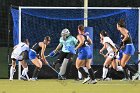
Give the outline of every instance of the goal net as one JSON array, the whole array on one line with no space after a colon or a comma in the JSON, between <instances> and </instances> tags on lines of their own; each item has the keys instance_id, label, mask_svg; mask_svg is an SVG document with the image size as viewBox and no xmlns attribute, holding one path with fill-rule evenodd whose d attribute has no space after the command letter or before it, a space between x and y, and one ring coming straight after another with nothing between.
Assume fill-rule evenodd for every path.
<instances>
[{"instance_id":1,"label":"goal net","mask_svg":"<svg viewBox=\"0 0 140 93\"><path fill-rule=\"evenodd\" d=\"M35 43L43 40L43 38L48 34L51 38L51 43L47 48L46 55L58 45L61 31L65 28L68 28L73 36L77 36L77 26L80 24L84 24L84 20L88 20L87 21L89 27L93 27L93 33L94 33L91 38L93 39L93 51L94 49L93 56L94 54L93 61L93 65L103 64L104 60L104 59L99 53L99 48L100 50L102 46L100 43L100 39L99 34L101 30L106 30L113 41L117 44L119 44L120 40L120 33L116 30L116 25L119 19L124 19L126 23L127 28L131 34L132 36L134 45L136 49L137 52L138 50L138 35L139 9L125 8L109 7L111 8L105 7L89 7L88 10L88 15L87 19L84 18L84 8L82 7L31 7L19 7L19 10L12 8L11 10L13 18L14 25L13 32L13 38L14 44L18 44L18 42L20 42L24 39L29 39L30 45L31 46ZM136 61L137 63L138 56L136 53L135 54L131 59L129 63L133 65ZM52 59L48 59L48 60L53 61Z\"/></svg>"}]
</instances>

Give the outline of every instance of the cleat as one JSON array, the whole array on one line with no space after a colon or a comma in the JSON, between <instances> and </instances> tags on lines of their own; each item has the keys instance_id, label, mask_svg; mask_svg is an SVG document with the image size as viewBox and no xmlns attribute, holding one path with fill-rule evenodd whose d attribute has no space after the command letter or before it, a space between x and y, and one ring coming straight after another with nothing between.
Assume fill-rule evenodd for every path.
<instances>
[{"instance_id":1,"label":"cleat","mask_svg":"<svg viewBox=\"0 0 140 93\"><path fill-rule=\"evenodd\" d=\"M20 78L22 80L27 81L27 78L21 75Z\"/></svg>"},{"instance_id":2,"label":"cleat","mask_svg":"<svg viewBox=\"0 0 140 93\"><path fill-rule=\"evenodd\" d=\"M37 81L38 80L35 76L34 78L30 78L30 81Z\"/></svg>"},{"instance_id":3,"label":"cleat","mask_svg":"<svg viewBox=\"0 0 140 93\"><path fill-rule=\"evenodd\" d=\"M140 75L140 73L138 71L137 74L136 72L134 76L132 76L132 81L136 80Z\"/></svg>"},{"instance_id":4,"label":"cleat","mask_svg":"<svg viewBox=\"0 0 140 93\"><path fill-rule=\"evenodd\" d=\"M111 78L105 78L104 81L111 81L113 79Z\"/></svg>"},{"instance_id":5,"label":"cleat","mask_svg":"<svg viewBox=\"0 0 140 93\"><path fill-rule=\"evenodd\" d=\"M87 79L86 77L82 83L84 84L90 80L90 77L88 75Z\"/></svg>"},{"instance_id":6,"label":"cleat","mask_svg":"<svg viewBox=\"0 0 140 93\"><path fill-rule=\"evenodd\" d=\"M93 80L91 80L87 83L90 84L96 84L97 82L97 80L95 79Z\"/></svg>"},{"instance_id":7,"label":"cleat","mask_svg":"<svg viewBox=\"0 0 140 93\"><path fill-rule=\"evenodd\" d=\"M13 81L13 78L8 79L11 81Z\"/></svg>"},{"instance_id":8,"label":"cleat","mask_svg":"<svg viewBox=\"0 0 140 93\"><path fill-rule=\"evenodd\" d=\"M106 78L99 78L101 79L96 79L99 81L105 81Z\"/></svg>"},{"instance_id":9,"label":"cleat","mask_svg":"<svg viewBox=\"0 0 140 93\"><path fill-rule=\"evenodd\" d=\"M119 81L129 81L130 79L131 78L126 79L128 78L124 78L121 80Z\"/></svg>"},{"instance_id":10,"label":"cleat","mask_svg":"<svg viewBox=\"0 0 140 93\"><path fill-rule=\"evenodd\" d=\"M66 77L62 76L58 76L58 80L66 80Z\"/></svg>"}]
</instances>

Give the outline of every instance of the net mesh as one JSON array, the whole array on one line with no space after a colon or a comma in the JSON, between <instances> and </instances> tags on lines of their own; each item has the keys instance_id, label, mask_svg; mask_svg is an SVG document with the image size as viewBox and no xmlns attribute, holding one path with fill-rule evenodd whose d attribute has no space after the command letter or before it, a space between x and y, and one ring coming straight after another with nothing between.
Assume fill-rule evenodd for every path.
<instances>
[{"instance_id":1,"label":"net mesh","mask_svg":"<svg viewBox=\"0 0 140 93\"><path fill-rule=\"evenodd\" d=\"M21 12L21 30L22 34L21 38L23 39L28 38L31 46L35 43L43 40L43 38L47 35L49 35L51 38L51 44L48 46L50 49L51 50L55 48L59 42L60 34L62 30L62 29L67 28L69 29L72 35L76 36L77 34L77 27L79 24L83 24L84 20L84 10L82 9L22 9ZM101 30L105 30L108 31L110 36L113 41L117 44L120 42L120 33L117 31L116 26L117 23L119 19L123 18L126 22L127 28L130 32L132 36L133 40L136 50L138 49L138 10L136 9L89 9L88 12L88 25L92 27L93 27L94 34L93 38L94 48L94 58L97 58L93 60L95 64L101 64L105 61L104 60L98 52L99 50L102 46L100 43L100 41L99 34ZM16 44L18 42L16 38L17 38L18 28L18 10L14 9L11 9L12 13L14 22L14 44ZM133 56L131 61L133 61L137 59L137 56ZM17 32L15 31L16 29L17 31Z\"/></svg>"}]
</instances>

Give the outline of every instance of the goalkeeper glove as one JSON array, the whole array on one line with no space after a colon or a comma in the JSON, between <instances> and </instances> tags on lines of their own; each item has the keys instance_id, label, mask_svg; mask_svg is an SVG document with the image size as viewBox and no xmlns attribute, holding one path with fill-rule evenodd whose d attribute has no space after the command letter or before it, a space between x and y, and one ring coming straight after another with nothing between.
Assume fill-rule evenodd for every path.
<instances>
[{"instance_id":1,"label":"goalkeeper glove","mask_svg":"<svg viewBox=\"0 0 140 93\"><path fill-rule=\"evenodd\" d=\"M53 51L49 53L50 58L51 57L53 57L57 54Z\"/></svg>"}]
</instances>

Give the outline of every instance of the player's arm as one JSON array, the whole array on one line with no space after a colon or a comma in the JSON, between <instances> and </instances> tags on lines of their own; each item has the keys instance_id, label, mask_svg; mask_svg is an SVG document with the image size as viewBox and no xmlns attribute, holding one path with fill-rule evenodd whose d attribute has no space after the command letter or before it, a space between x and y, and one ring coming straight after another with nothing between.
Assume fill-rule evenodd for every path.
<instances>
[{"instance_id":1,"label":"player's arm","mask_svg":"<svg viewBox=\"0 0 140 93\"><path fill-rule=\"evenodd\" d=\"M51 51L49 54L50 57L54 57L62 47L62 42L60 37L59 43L60 42L57 46L55 50Z\"/></svg>"},{"instance_id":2,"label":"player's arm","mask_svg":"<svg viewBox=\"0 0 140 93\"><path fill-rule=\"evenodd\" d=\"M62 40L62 38L59 39L59 44L58 45L54 51L56 53L61 49L63 45Z\"/></svg>"},{"instance_id":3,"label":"player's arm","mask_svg":"<svg viewBox=\"0 0 140 93\"><path fill-rule=\"evenodd\" d=\"M62 48L62 44L60 42L54 51L56 53Z\"/></svg>"},{"instance_id":4,"label":"player's arm","mask_svg":"<svg viewBox=\"0 0 140 93\"><path fill-rule=\"evenodd\" d=\"M102 49L100 50L100 54L106 49L107 43L104 43Z\"/></svg>"},{"instance_id":5,"label":"player's arm","mask_svg":"<svg viewBox=\"0 0 140 93\"><path fill-rule=\"evenodd\" d=\"M81 47L84 43L84 39L83 41L82 37L83 39L82 35L78 35L77 38L79 41L79 43L75 49L76 50Z\"/></svg>"},{"instance_id":6,"label":"player's arm","mask_svg":"<svg viewBox=\"0 0 140 93\"><path fill-rule=\"evenodd\" d=\"M90 37L89 38L89 35L87 39L90 45L93 43Z\"/></svg>"},{"instance_id":7,"label":"player's arm","mask_svg":"<svg viewBox=\"0 0 140 93\"><path fill-rule=\"evenodd\" d=\"M128 33L128 31L124 29L120 31L122 32L121 33L125 36L124 37L122 41L123 42L127 40L129 36Z\"/></svg>"},{"instance_id":8,"label":"player's arm","mask_svg":"<svg viewBox=\"0 0 140 93\"><path fill-rule=\"evenodd\" d=\"M41 52L41 58L45 64L49 63L47 62L44 54L46 47L46 45L45 44L41 42L42 43L38 43L41 44L42 49Z\"/></svg>"}]
</instances>

